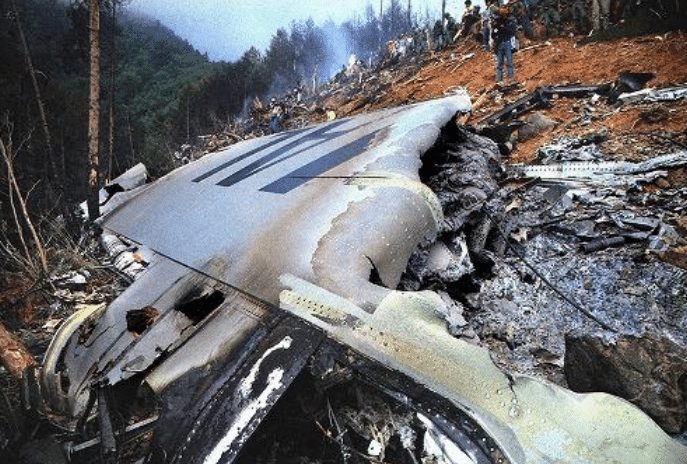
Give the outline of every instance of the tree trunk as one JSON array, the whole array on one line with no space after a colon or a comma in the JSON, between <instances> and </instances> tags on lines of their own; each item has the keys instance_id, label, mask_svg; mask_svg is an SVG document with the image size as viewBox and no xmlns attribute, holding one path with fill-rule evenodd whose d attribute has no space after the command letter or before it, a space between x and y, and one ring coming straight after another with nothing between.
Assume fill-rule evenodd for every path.
<instances>
[{"instance_id":1,"label":"tree trunk","mask_svg":"<svg viewBox=\"0 0 687 464\"><path fill-rule=\"evenodd\" d=\"M116 3L114 0L111 5L112 9L112 24L110 58L110 87L109 118L109 135L108 139L109 145L109 155L108 176L107 174L108 181L112 179L112 174L114 159L114 127L115 123L114 106L115 80L116 53L115 35L116 37Z\"/></svg>"},{"instance_id":2,"label":"tree trunk","mask_svg":"<svg viewBox=\"0 0 687 464\"><path fill-rule=\"evenodd\" d=\"M37 80L35 70L33 66L30 51L24 33L19 14L13 0L11 4L12 9L17 12L16 19L20 40L34 91L46 145L46 150L49 159L48 164L52 170L52 176L57 176L58 172L53 154L52 143L48 124L39 86ZM62 181L57 183L61 185Z\"/></svg>"},{"instance_id":3,"label":"tree trunk","mask_svg":"<svg viewBox=\"0 0 687 464\"><path fill-rule=\"evenodd\" d=\"M380 8L379 25L378 29L379 31L379 35L378 39L379 43L379 47L382 47L384 44L383 17L383 5L382 0L380 0Z\"/></svg>"},{"instance_id":4,"label":"tree trunk","mask_svg":"<svg viewBox=\"0 0 687 464\"><path fill-rule=\"evenodd\" d=\"M30 353L22 341L10 332L0 322L0 362L14 378L22 378L25 370L29 367L36 366L37 362Z\"/></svg>"},{"instance_id":5,"label":"tree trunk","mask_svg":"<svg viewBox=\"0 0 687 464\"><path fill-rule=\"evenodd\" d=\"M90 81L88 135L88 148L90 169L88 181L89 185L88 212L90 220L95 220L99 215L99 128L100 106L100 48L99 37L100 9L99 0L90 0Z\"/></svg>"},{"instance_id":6,"label":"tree trunk","mask_svg":"<svg viewBox=\"0 0 687 464\"><path fill-rule=\"evenodd\" d=\"M132 129L131 124L131 117L129 113L127 116L128 133L131 157L131 166L134 166L136 163L136 158L134 146Z\"/></svg>"},{"instance_id":7,"label":"tree trunk","mask_svg":"<svg viewBox=\"0 0 687 464\"><path fill-rule=\"evenodd\" d=\"M25 251L27 263L35 268L34 261L24 240L22 232L22 225L19 220L16 210L13 203L13 189L18 201L25 221L34 241L40 262L40 270L44 275L48 275L47 255L43 247L38 234L31 220L25 198L23 197L14 172L13 161L13 155L10 143L10 148L6 150L4 142L0 138L0 153L6 162L7 168L8 182L10 186L10 200L15 218L17 229Z\"/></svg>"}]
</instances>

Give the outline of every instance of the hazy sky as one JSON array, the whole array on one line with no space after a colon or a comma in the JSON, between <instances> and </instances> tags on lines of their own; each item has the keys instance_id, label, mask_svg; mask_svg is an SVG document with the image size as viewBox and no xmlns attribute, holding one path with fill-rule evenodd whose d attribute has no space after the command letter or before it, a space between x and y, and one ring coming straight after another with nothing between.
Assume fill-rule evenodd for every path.
<instances>
[{"instance_id":1,"label":"hazy sky","mask_svg":"<svg viewBox=\"0 0 687 464\"><path fill-rule=\"evenodd\" d=\"M363 16L368 2L379 12L380 0L185 0L131 0L126 9L142 12L159 20L202 53L207 53L211 60L236 61L248 49L254 45L263 52L268 48L271 37L282 26L288 31L291 21L305 21L311 16L316 24L322 26L329 18L339 24L357 15ZM411 0L412 9L423 17L428 13L438 19L441 9L441 0ZM447 10L455 17L459 17L463 7L463 0L446 0ZM382 0L384 10L390 0ZM407 8L407 0L399 0L403 6Z\"/></svg>"}]
</instances>

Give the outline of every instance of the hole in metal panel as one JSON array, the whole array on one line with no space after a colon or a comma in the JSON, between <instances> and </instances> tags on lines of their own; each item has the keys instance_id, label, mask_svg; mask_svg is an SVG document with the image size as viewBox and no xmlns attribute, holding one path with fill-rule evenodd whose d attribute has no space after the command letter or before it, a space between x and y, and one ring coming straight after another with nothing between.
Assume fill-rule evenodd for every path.
<instances>
[{"instance_id":1,"label":"hole in metal panel","mask_svg":"<svg viewBox=\"0 0 687 464\"><path fill-rule=\"evenodd\" d=\"M206 291L198 295L191 294L176 307L176 310L184 314L192 321L193 325L196 325L210 314L215 309L221 305L225 299L225 295L221 292L217 290Z\"/></svg>"},{"instance_id":2,"label":"hole in metal panel","mask_svg":"<svg viewBox=\"0 0 687 464\"><path fill-rule=\"evenodd\" d=\"M149 306L144 308L127 311L126 316L127 330L136 335L142 334L147 328L151 326L159 314L159 311L152 307Z\"/></svg>"}]
</instances>

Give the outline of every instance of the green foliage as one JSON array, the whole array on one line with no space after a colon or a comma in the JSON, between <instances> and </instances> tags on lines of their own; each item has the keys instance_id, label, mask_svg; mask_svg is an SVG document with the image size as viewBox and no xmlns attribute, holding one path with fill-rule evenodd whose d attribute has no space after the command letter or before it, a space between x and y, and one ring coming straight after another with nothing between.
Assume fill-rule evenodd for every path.
<instances>
[{"instance_id":1,"label":"green foliage","mask_svg":"<svg viewBox=\"0 0 687 464\"><path fill-rule=\"evenodd\" d=\"M168 171L174 147L192 141L198 136L223 129L227 122L241 115L250 100L288 91L299 85L307 87L327 79L344 65L352 51L360 56L377 49L386 40L408 28L409 14L394 0L380 20L370 6L364 19L338 26L330 22L319 28L312 20L291 23L290 30L282 28L274 33L268 49L262 52L254 47L246 51L238 61L213 63L158 21L127 14L118 0L117 17L112 18L111 1L103 1L101 15L101 171L112 163L114 176L141 160L155 177ZM24 191L35 187L32 199L35 207L52 207L57 199L82 201L87 192L87 132L89 59L88 54L88 2L81 0L14 0L15 12L11 0L0 0L0 120L11 121L17 150L17 169ZM18 17L21 21L38 80L53 146L46 147L33 88L18 32ZM113 159L108 158L108 112L111 98L115 114ZM2 196L4 175L0 170L0 204L7 205ZM113 70L115 78L115 94L110 96L110 77ZM53 159L46 158L51 151Z\"/></svg>"},{"instance_id":2,"label":"green foliage","mask_svg":"<svg viewBox=\"0 0 687 464\"><path fill-rule=\"evenodd\" d=\"M117 92L115 96L115 108L132 132L120 130L123 142L128 142L130 134L133 141L133 154L131 143L120 143L123 152L128 154L131 163L144 161L153 175L163 174L168 168L174 139L173 128L181 107L191 88L219 71L220 65L211 63L188 43L175 36L173 32L158 22L143 18L130 17L122 21L122 33L118 47L119 53L117 75Z\"/></svg>"}]
</instances>

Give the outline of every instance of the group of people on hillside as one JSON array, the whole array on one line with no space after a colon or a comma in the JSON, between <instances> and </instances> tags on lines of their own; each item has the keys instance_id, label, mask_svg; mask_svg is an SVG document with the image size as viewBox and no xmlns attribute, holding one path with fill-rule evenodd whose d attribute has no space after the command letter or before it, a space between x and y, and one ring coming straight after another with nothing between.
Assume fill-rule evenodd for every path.
<instances>
[{"instance_id":1,"label":"group of people on hillside","mask_svg":"<svg viewBox=\"0 0 687 464\"><path fill-rule=\"evenodd\" d=\"M482 30L488 29L490 19L493 15L493 8L507 7L516 18L528 38L534 38L534 31L532 20L536 10L538 19L544 27L546 37L560 34L562 30L562 22L561 11L565 12L574 25L578 33L587 32L590 26L592 30L599 31L605 29L610 23L612 0L494 0L490 2L485 0L486 7L483 11L479 5L472 5L472 0L465 0L466 9L462 17L459 35L464 36L469 35L470 29L474 26L481 26Z\"/></svg>"},{"instance_id":2,"label":"group of people on hillside","mask_svg":"<svg viewBox=\"0 0 687 464\"><path fill-rule=\"evenodd\" d=\"M512 51L517 48L517 30L520 25L526 37L532 40L535 36L532 20L534 6L538 7L540 20L545 29L545 36L550 37L561 33L561 20L559 10L559 0L485 0L486 7L482 11L479 5L472 6L471 0L465 0L466 9L461 22L461 27L457 36L468 36L481 28L481 38L484 49L493 49L496 56L496 81L501 82L503 78L503 68L506 64L509 81L513 79L514 72L512 58ZM610 6L610 0L591 0L591 22L594 29L603 29L607 26ZM572 19L580 33L585 29L586 16L584 0L568 0Z\"/></svg>"}]
</instances>

